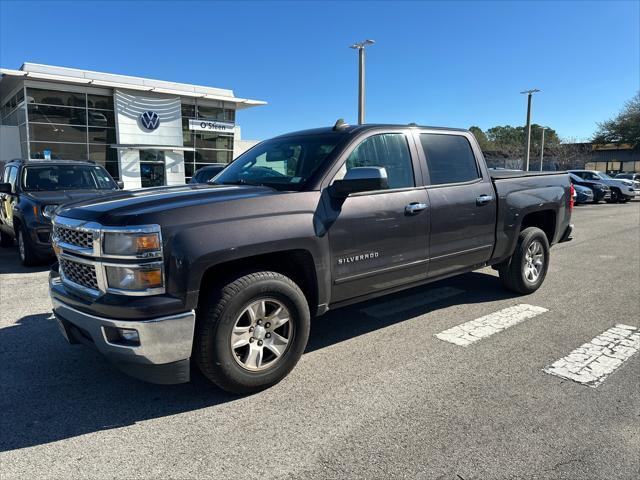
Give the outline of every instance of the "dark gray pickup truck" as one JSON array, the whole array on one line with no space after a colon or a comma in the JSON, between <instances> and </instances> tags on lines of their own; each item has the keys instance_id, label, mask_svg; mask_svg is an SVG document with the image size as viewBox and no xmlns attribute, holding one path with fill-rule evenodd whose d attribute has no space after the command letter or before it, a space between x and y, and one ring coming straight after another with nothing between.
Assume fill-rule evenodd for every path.
<instances>
[{"instance_id":1,"label":"dark gray pickup truck","mask_svg":"<svg viewBox=\"0 0 640 480\"><path fill-rule=\"evenodd\" d=\"M311 318L334 308L492 265L507 288L526 295L542 285L549 266L549 246L571 239L572 188L567 174L527 174L523 172L489 172L473 135L466 130L396 125L349 126L339 122L334 127L297 132L264 141L239 157L208 185L151 188L65 206L55 215L53 241L60 265L49 276L54 313L68 341L91 344L129 375L157 383L188 382L192 361L212 381L227 391L246 393L266 388L287 376L302 355L308 339Z\"/></svg>"}]
</instances>

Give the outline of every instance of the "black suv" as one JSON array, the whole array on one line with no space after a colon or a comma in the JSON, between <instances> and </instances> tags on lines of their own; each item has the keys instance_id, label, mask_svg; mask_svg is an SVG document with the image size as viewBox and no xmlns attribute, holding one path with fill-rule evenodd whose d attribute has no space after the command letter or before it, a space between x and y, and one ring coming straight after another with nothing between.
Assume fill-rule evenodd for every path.
<instances>
[{"instance_id":1,"label":"black suv","mask_svg":"<svg viewBox=\"0 0 640 480\"><path fill-rule=\"evenodd\" d=\"M63 204L110 194L120 189L120 184L115 181L103 167L89 162L50 160L14 160L4 165L0 193L0 247L11 247L14 243L14 238L17 239L19 255L23 264L27 266L34 265L52 257L53 253L51 242L51 218L56 208Z\"/></svg>"}]
</instances>

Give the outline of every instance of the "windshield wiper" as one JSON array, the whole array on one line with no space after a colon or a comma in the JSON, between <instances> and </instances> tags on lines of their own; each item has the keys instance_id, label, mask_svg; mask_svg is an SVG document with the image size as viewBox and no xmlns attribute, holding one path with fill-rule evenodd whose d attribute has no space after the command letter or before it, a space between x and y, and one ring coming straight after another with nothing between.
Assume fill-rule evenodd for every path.
<instances>
[{"instance_id":1,"label":"windshield wiper","mask_svg":"<svg viewBox=\"0 0 640 480\"><path fill-rule=\"evenodd\" d=\"M229 181L224 181L219 183L219 184L224 185L241 185L260 186L266 186L262 183L256 183L252 182L242 179L237 179L239 180ZM216 184L216 182L212 182L210 183Z\"/></svg>"}]
</instances>

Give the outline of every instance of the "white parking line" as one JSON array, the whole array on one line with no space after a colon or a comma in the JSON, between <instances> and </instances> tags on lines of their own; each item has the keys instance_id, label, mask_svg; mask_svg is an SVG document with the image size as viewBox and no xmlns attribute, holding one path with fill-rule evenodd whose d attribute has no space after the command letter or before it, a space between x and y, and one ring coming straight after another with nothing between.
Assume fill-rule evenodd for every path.
<instances>
[{"instance_id":1,"label":"white parking line","mask_svg":"<svg viewBox=\"0 0 640 480\"><path fill-rule=\"evenodd\" d=\"M374 316L385 316L397 313L433 303L466 292L463 290L451 287L443 287L429 290L423 293L418 293L400 298L380 304L367 307L362 309L364 313Z\"/></svg>"},{"instance_id":2,"label":"white parking line","mask_svg":"<svg viewBox=\"0 0 640 480\"><path fill-rule=\"evenodd\" d=\"M548 311L546 308L525 304L520 304L515 306L509 307L493 313L451 328L439 333L435 335L439 339L462 346L466 346L520 323L527 319L531 318Z\"/></svg>"},{"instance_id":3,"label":"white parking line","mask_svg":"<svg viewBox=\"0 0 640 480\"><path fill-rule=\"evenodd\" d=\"M640 350L640 333L636 327L620 324L610 328L587 343L574 350L569 354L543 369L544 372L563 378L572 380L581 384L595 388L599 385L612 373L634 354Z\"/></svg>"}]
</instances>

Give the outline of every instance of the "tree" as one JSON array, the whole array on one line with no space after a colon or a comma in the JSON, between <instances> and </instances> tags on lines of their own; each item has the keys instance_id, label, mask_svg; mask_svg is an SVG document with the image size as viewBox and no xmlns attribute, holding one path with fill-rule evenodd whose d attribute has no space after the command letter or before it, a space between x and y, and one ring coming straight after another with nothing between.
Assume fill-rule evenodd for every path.
<instances>
[{"instance_id":1,"label":"tree","mask_svg":"<svg viewBox=\"0 0 640 480\"><path fill-rule=\"evenodd\" d=\"M640 90L635 96L626 102L621 112L614 118L598 124L598 129L592 138L593 143L604 144L608 143L623 144L631 144L634 149L640 150Z\"/></svg>"},{"instance_id":2,"label":"tree","mask_svg":"<svg viewBox=\"0 0 640 480\"><path fill-rule=\"evenodd\" d=\"M486 150L490 149L490 145L486 135L482 130L482 129L477 126L471 126L469 129L474 135L479 144L482 151L486 151Z\"/></svg>"}]
</instances>

